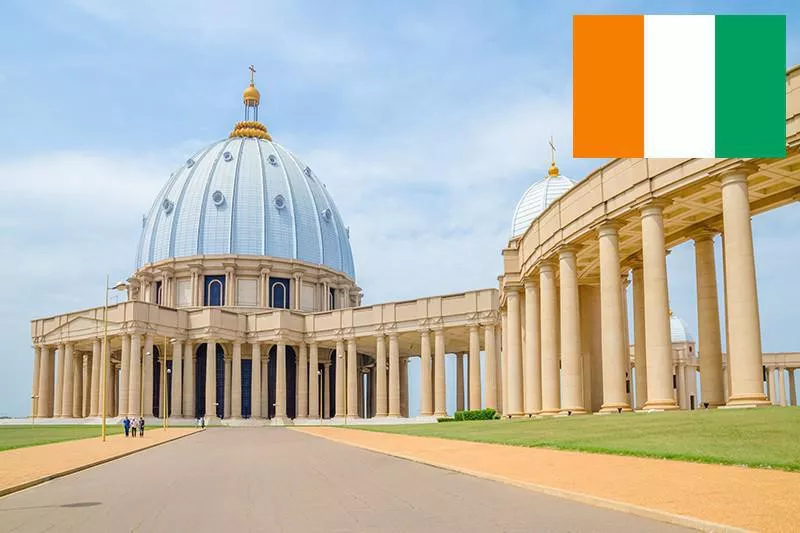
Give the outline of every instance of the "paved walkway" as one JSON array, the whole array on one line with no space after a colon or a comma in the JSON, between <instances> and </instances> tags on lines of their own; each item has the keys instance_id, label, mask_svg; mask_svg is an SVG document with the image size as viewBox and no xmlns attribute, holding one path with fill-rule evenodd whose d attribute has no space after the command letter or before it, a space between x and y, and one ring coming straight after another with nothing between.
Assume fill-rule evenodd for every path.
<instances>
[{"instance_id":1,"label":"paved walkway","mask_svg":"<svg viewBox=\"0 0 800 533\"><path fill-rule=\"evenodd\" d=\"M165 431L160 427L146 431L144 437L126 438L121 434L108 436L105 443L100 438L82 439L29 447L0 451L0 496L20 486L27 486L45 478L52 478L70 471L118 457L181 437L197 430L184 428L170 428Z\"/></svg>"},{"instance_id":2,"label":"paved walkway","mask_svg":"<svg viewBox=\"0 0 800 533\"><path fill-rule=\"evenodd\" d=\"M614 508L634 507L645 515L648 510L697 518L704 521L758 531L800 531L797 512L800 507L800 474L751 468L551 450L382 433L359 430L322 427L296 430L341 442L483 477L538 489L553 494L566 493L580 501L591 501Z\"/></svg>"},{"instance_id":3,"label":"paved walkway","mask_svg":"<svg viewBox=\"0 0 800 533\"><path fill-rule=\"evenodd\" d=\"M49 530L90 532L127 531L168 532L183 531L358 532L442 532L605 531L670 532L684 529L624 513L599 508L360 449L283 428L216 428L22 491L0 499L0 531L28 532Z\"/></svg>"}]
</instances>

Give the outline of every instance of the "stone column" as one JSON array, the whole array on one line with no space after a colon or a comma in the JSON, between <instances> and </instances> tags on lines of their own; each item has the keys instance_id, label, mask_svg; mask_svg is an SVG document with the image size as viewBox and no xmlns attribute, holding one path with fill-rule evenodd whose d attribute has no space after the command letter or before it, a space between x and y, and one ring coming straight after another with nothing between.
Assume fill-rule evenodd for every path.
<instances>
[{"instance_id":1,"label":"stone column","mask_svg":"<svg viewBox=\"0 0 800 533\"><path fill-rule=\"evenodd\" d=\"M393 417L400 417L400 367L398 337L396 333L390 333L389 338L389 391L388 395L389 405L389 409L388 416Z\"/></svg>"},{"instance_id":2,"label":"stone column","mask_svg":"<svg viewBox=\"0 0 800 533\"><path fill-rule=\"evenodd\" d=\"M506 302L508 316L507 320L508 326L508 367L507 371L508 395L508 416L521 416L523 412L522 361L521 332L519 289L515 287L508 287Z\"/></svg>"},{"instance_id":3,"label":"stone column","mask_svg":"<svg viewBox=\"0 0 800 533\"><path fill-rule=\"evenodd\" d=\"M114 393L112 380L116 377L114 366L111 361L111 339L108 339L108 342L104 342L101 348L105 354L105 367L101 369L104 377L101 386L101 404L99 412L101 416L105 413L107 417L112 411L112 403L115 397ZM128 336L123 334L123 338Z\"/></svg>"},{"instance_id":4,"label":"stone column","mask_svg":"<svg viewBox=\"0 0 800 533\"><path fill-rule=\"evenodd\" d=\"M784 367L778 367L778 375L777 373L778 381L779 401L779 405L784 407L787 405L786 398Z\"/></svg>"},{"instance_id":5,"label":"stone column","mask_svg":"<svg viewBox=\"0 0 800 533\"><path fill-rule=\"evenodd\" d=\"M72 406L72 411L71 416L74 418L80 418L82 410L81 400L82 396L82 376L83 372L82 367L82 356L78 353L73 353L73 372L72 379L73 383Z\"/></svg>"},{"instance_id":6,"label":"stone column","mask_svg":"<svg viewBox=\"0 0 800 533\"><path fill-rule=\"evenodd\" d=\"M331 418L330 394L329 390L330 384L330 380L331 362L323 363L323 385L322 389L323 395L323 418Z\"/></svg>"},{"instance_id":7,"label":"stone column","mask_svg":"<svg viewBox=\"0 0 800 533\"><path fill-rule=\"evenodd\" d=\"M231 401L230 414L233 419L240 419L242 416L242 383L241 360L242 362L241 352L242 342L233 342L231 366Z\"/></svg>"},{"instance_id":8,"label":"stone column","mask_svg":"<svg viewBox=\"0 0 800 533\"><path fill-rule=\"evenodd\" d=\"M142 402L143 416L153 416L153 374L154 366L153 362L155 358L153 337L150 335L146 335L145 338L142 374Z\"/></svg>"},{"instance_id":9,"label":"stone column","mask_svg":"<svg viewBox=\"0 0 800 533\"><path fill-rule=\"evenodd\" d=\"M120 389L120 402L122 415L133 414L130 410L130 400L131 352L131 335L122 335L121 357L120 366L121 366ZM110 365L110 349L107 353L108 361Z\"/></svg>"},{"instance_id":10,"label":"stone column","mask_svg":"<svg viewBox=\"0 0 800 533\"><path fill-rule=\"evenodd\" d=\"M335 405L334 407L335 417L342 417L346 415L346 409L345 405L346 399L346 376L347 370L345 344L342 339L337 339L336 346L336 363L333 369L335 373Z\"/></svg>"},{"instance_id":11,"label":"stone column","mask_svg":"<svg viewBox=\"0 0 800 533\"><path fill-rule=\"evenodd\" d=\"M298 374L298 378L296 383L296 387L298 392L298 400L296 408L296 418L307 418L309 410L309 375L312 371L316 376L316 368L309 369L308 362L308 348L306 344L302 342L299 345L299 351L297 364Z\"/></svg>"},{"instance_id":12,"label":"stone column","mask_svg":"<svg viewBox=\"0 0 800 533\"><path fill-rule=\"evenodd\" d=\"M507 307L500 310L501 320L501 342L498 343L501 347L500 369L501 381L501 391L500 398L502 416L508 416L508 339L508 311Z\"/></svg>"},{"instance_id":13,"label":"stone column","mask_svg":"<svg viewBox=\"0 0 800 533\"><path fill-rule=\"evenodd\" d=\"M530 416L540 412L542 408L541 372L540 331L540 296L537 284L530 278L524 282L525 296L525 330L524 383L524 412Z\"/></svg>"},{"instance_id":14,"label":"stone column","mask_svg":"<svg viewBox=\"0 0 800 533\"><path fill-rule=\"evenodd\" d=\"M763 390L761 378L762 355L759 314L756 285L755 268L747 178L748 169L740 169L724 175L721 181L725 239L723 243L726 281L731 290L727 292L728 327L728 362L731 374L731 392L728 405L757 405L767 403Z\"/></svg>"},{"instance_id":15,"label":"stone column","mask_svg":"<svg viewBox=\"0 0 800 533\"><path fill-rule=\"evenodd\" d=\"M101 370L101 362L102 357L101 350L101 342L99 338L94 338L92 345L92 360L91 381L90 400L89 417L95 417L99 416L101 398L100 397L100 383L102 379Z\"/></svg>"},{"instance_id":16,"label":"stone column","mask_svg":"<svg viewBox=\"0 0 800 533\"><path fill-rule=\"evenodd\" d=\"M349 338L347 344L347 409L346 407L347 416L354 417L358 417L358 402L359 378L357 348L355 338Z\"/></svg>"},{"instance_id":17,"label":"stone column","mask_svg":"<svg viewBox=\"0 0 800 533\"><path fill-rule=\"evenodd\" d=\"M59 344L56 349L55 363L56 361L54 392L54 417L61 417L62 413L63 391L64 359L64 353L65 349L64 344Z\"/></svg>"},{"instance_id":18,"label":"stone column","mask_svg":"<svg viewBox=\"0 0 800 533\"><path fill-rule=\"evenodd\" d=\"M276 356L276 388L275 409L275 418L280 419L286 417L286 346L284 342L280 341L277 345Z\"/></svg>"},{"instance_id":19,"label":"stone column","mask_svg":"<svg viewBox=\"0 0 800 533\"><path fill-rule=\"evenodd\" d=\"M678 405L680 409L688 409L686 389L686 385L685 366L682 362L676 366L678 393Z\"/></svg>"},{"instance_id":20,"label":"stone column","mask_svg":"<svg viewBox=\"0 0 800 533\"><path fill-rule=\"evenodd\" d=\"M401 416L407 418L409 417L408 395L408 358L404 358L400 360L400 410Z\"/></svg>"},{"instance_id":21,"label":"stone column","mask_svg":"<svg viewBox=\"0 0 800 533\"><path fill-rule=\"evenodd\" d=\"M697 299L698 333L700 360L700 372L702 397L703 403L708 403L710 407L724 405L722 366L720 323L713 240L714 233L705 231L694 235L695 250Z\"/></svg>"},{"instance_id":22,"label":"stone column","mask_svg":"<svg viewBox=\"0 0 800 533\"><path fill-rule=\"evenodd\" d=\"M443 329L436 329L434 332L434 377L435 381L434 394L434 416L439 417L444 417L447 415L446 410L446 388L445 365L445 338Z\"/></svg>"},{"instance_id":23,"label":"stone column","mask_svg":"<svg viewBox=\"0 0 800 533\"><path fill-rule=\"evenodd\" d=\"M771 366L767 366L768 380L768 391L769 399L773 405L778 405L778 398L776 388L775 371L775 367Z\"/></svg>"},{"instance_id":24,"label":"stone column","mask_svg":"<svg viewBox=\"0 0 800 533\"><path fill-rule=\"evenodd\" d=\"M669 317L669 306L663 214L664 203L655 201L641 208L641 226L642 230L645 303L645 320L647 389L648 397L643 408L648 409L666 410L677 408L673 395L672 378L672 350Z\"/></svg>"},{"instance_id":25,"label":"stone column","mask_svg":"<svg viewBox=\"0 0 800 533\"><path fill-rule=\"evenodd\" d=\"M37 401L37 411L36 415L41 418L46 418L51 416L50 412L50 408L52 404L52 382L49 377L52 375L51 348L43 344L39 349L40 362L39 367L39 380L37 392L39 397Z\"/></svg>"},{"instance_id":26,"label":"stone column","mask_svg":"<svg viewBox=\"0 0 800 533\"><path fill-rule=\"evenodd\" d=\"M502 360L502 345L504 336L503 335L502 326L504 313L500 312L500 324L495 325L495 351L496 355L495 359L497 364L496 376L497 390L497 408L499 413L503 413L504 391L504 380Z\"/></svg>"},{"instance_id":27,"label":"stone column","mask_svg":"<svg viewBox=\"0 0 800 533\"><path fill-rule=\"evenodd\" d=\"M321 418L320 412L319 379L319 369L318 346L316 342L310 342L308 349L309 354L308 375L308 414L309 418Z\"/></svg>"},{"instance_id":28,"label":"stone column","mask_svg":"<svg viewBox=\"0 0 800 533\"><path fill-rule=\"evenodd\" d=\"M206 344L206 358L205 381L205 412L204 416L207 420L218 417L216 407L217 402L216 391L216 340L209 340Z\"/></svg>"},{"instance_id":29,"label":"stone column","mask_svg":"<svg viewBox=\"0 0 800 533\"><path fill-rule=\"evenodd\" d=\"M632 406L633 398L633 381L630 352L631 347L628 318L628 287L630 283L629 274L626 270L620 277L621 289L622 323L622 334L624 350L624 366L626 381L626 401L629 407Z\"/></svg>"},{"instance_id":30,"label":"stone column","mask_svg":"<svg viewBox=\"0 0 800 533\"><path fill-rule=\"evenodd\" d=\"M193 345L191 341L186 341L184 353L183 380L183 404L182 411L184 417L189 417L194 418L196 413L195 410L195 357Z\"/></svg>"},{"instance_id":31,"label":"stone column","mask_svg":"<svg viewBox=\"0 0 800 533\"><path fill-rule=\"evenodd\" d=\"M647 396L646 344L644 309L644 285L643 270L641 261L637 261L632 266L633 297L634 327L634 350L635 372L636 409L640 409L644 406Z\"/></svg>"},{"instance_id":32,"label":"stone column","mask_svg":"<svg viewBox=\"0 0 800 533\"><path fill-rule=\"evenodd\" d=\"M263 417L269 419L270 417L270 403L271 401L269 387L269 372L270 348L268 347L265 355L262 359L261 366L261 382L260 386L261 390L261 409Z\"/></svg>"},{"instance_id":33,"label":"stone column","mask_svg":"<svg viewBox=\"0 0 800 533\"><path fill-rule=\"evenodd\" d=\"M485 369L485 379L486 389L484 395L486 408L497 409L497 359L495 325L484 326L484 347Z\"/></svg>"},{"instance_id":34,"label":"stone column","mask_svg":"<svg viewBox=\"0 0 800 533\"><path fill-rule=\"evenodd\" d=\"M542 405L540 415L554 415L560 413L560 388L558 306L554 264L547 262L540 264L540 329L541 351L541 379Z\"/></svg>"},{"instance_id":35,"label":"stone column","mask_svg":"<svg viewBox=\"0 0 800 533\"><path fill-rule=\"evenodd\" d=\"M618 224L612 222L601 225L598 229L600 268L602 356L603 402L600 412L616 412L620 409L629 410L626 391L625 372L627 367L628 351L624 341L623 330L624 326L619 255Z\"/></svg>"},{"instance_id":36,"label":"stone column","mask_svg":"<svg viewBox=\"0 0 800 533\"><path fill-rule=\"evenodd\" d=\"M585 414L583 386L579 294L576 249L569 247L564 247L559 252L560 284L560 340L563 380L564 386L562 412L576 414Z\"/></svg>"},{"instance_id":37,"label":"stone column","mask_svg":"<svg viewBox=\"0 0 800 533\"><path fill-rule=\"evenodd\" d=\"M420 416L431 416L433 413L432 390L431 386L432 382L431 378L432 374L432 354L430 338L430 331L426 329L421 332L420 357Z\"/></svg>"},{"instance_id":38,"label":"stone column","mask_svg":"<svg viewBox=\"0 0 800 533\"><path fill-rule=\"evenodd\" d=\"M176 340L173 344L172 386L171 387L171 411L168 416L175 417L183 417L182 405L183 389L183 344L180 340Z\"/></svg>"},{"instance_id":39,"label":"stone column","mask_svg":"<svg viewBox=\"0 0 800 533\"><path fill-rule=\"evenodd\" d=\"M62 411L61 416L65 418L71 418L73 414L74 369L73 345L70 343L64 344L64 364L62 398Z\"/></svg>"},{"instance_id":40,"label":"stone column","mask_svg":"<svg viewBox=\"0 0 800 533\"><path fill-rule=\"evenodd\" d=\"M479 333L479 325L470 325L469 332L469 410L480 410L482 405L481 382L480 340Z\"/></svg>"},{"instance_id":41,"label":"stone column","mask_svg":"<svg viewBox=\"0 0 800 533\"><path fill-rule=\"evenodd\" d=\"M387 403L388 399L387 380L386 347L386 337L381 333L376 336L376 417L385 417L388 413L388 407Z\"/></svg>"},{"instance_id":42,"label":"stone column","mask_svg":"<svg viewBox=\"0 0 800 533\"><path fill-rule=\"evenodd\" d=\"M789 368L788 376L789 380L789 405L793 406L797 405L796 380L795 382L795 369Z\"/></svg>"},{"instance_id":43,"label":"stone column","mask_svg":"<svg viewBox=\"0 0 800 533\"><path fill-rule=\"evenodd\" d=\"M232 411L231 407L232 401L232 359L227 357L223 359L224 362L223 381L223 392L224 396L223 405L223 417L228 420L232 415ZM240 408L239 412L241 412Z\"/></svg>"},{"instance_id":44,"label":"stone column","mask_svg":"<svg viewBox=\"0 0 800 533\"><path fill-rule=\"evenodd\" d=\"M266 415L261 410L262 399L261 382L261 369L262 361L260 345L257 341L251 344L252 351L251 366L251 382L250 386L251 400L251 418L256 419Z\"/></svg>"},{"instance_id":45,"label":"stone column","mask_svg":"<svg viewBox=\"0 0 800 533\"><path fill-rule=\"evenodd\" d=\"M456 368L455 375L456 379L456 411L464 411L464 405L464 356L460 353L455 353Z\"/></svg>"},{"instance_id":46,"label":"stone column","mask_svg":"<svg viewBox=\"0 0 800 533\"><path fill-rule=\"evenodd\" d=\"M89 416L90 406L91 382L91 368L88 354L82 354L82 377L81 384L82 382L81 395L81 412L80 416L84 418Z\"/></svg>"}]
</instances>

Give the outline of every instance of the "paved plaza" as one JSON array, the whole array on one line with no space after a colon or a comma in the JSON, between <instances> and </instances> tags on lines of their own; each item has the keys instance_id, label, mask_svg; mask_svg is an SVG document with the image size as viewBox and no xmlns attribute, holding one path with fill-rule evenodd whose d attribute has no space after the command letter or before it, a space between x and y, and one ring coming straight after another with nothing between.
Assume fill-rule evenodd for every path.
<instances>
[{"instance_id":1,"label":"paved plaza","mask_svg":"<svg viewBox=\"0 0 800 533\"><path fill-rule=\"evenodd\" d=\"M151 531L283 531L290 532L335 531L458 531L462 532L517 531L681 531L678 527L614 511L594 507L499 483L422 465L281 428L219 428L206 431L28 489L0 499L0 531Z\"/></svg>"}]
</instances>

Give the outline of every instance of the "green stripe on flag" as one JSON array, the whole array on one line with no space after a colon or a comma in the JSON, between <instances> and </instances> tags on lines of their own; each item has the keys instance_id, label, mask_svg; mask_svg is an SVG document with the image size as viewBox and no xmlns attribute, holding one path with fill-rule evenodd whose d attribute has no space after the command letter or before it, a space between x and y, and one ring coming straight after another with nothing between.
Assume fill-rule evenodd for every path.
<instances>
[{"instance_id":1,"label":"green stripe on flag","mask_svg":"<svg viewBox=\"0 0 800 533\"><path fill-rule=\"evenodd\" d=\"M715 19L715 46L716 50L715 75L715 151L717 157L762 157L777 158L786 156L786 131L785 127L786 107L786 18L782 15L718 15Z\"/></svg>"}]
</instances>

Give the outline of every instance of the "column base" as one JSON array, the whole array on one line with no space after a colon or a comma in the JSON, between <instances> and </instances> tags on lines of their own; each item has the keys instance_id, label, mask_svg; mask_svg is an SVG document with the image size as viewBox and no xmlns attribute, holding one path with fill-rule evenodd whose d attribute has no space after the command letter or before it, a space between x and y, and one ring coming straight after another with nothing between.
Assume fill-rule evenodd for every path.
<instances>
[{"instance_id":1,"label":"column base","mask_svg":"<svg viewBox=\"0 0 800 533\"><path fill-rule=\"evenodd\" d=\"M674 399L670 399L666 400L660 400L646 401L642 409L642 410L647 411L662 411L679 410L680 408Z\"/></svg>"},{"instance_id":2,"label":"column base","mask_svg":"<svg viewBox=\"0 0 800 533\"><path fill-rule=\"evenodd\" d=\"M608 404L603 404L597 414L611 414L625 412L632 412L630 405L626 403L612 403Z\"/></svg>"},{"instance_id":3,"label":"column base","mask_svg":"<svg viewBox=\"0 0 800 533\"><path fill-rule=\"evenodd\" d=\"M581 408L574 408L570 409L562 409L559 414L561 416L566 416L585 415L589 413L585 410L586 409Z\"/></svg>"},{"instance_id":4,"label":"column base","mask_svg":"<svg viewBox=\"0 0 800 533\"><path fill-rule=\"evenodd\" d=\"M274 426L280 426L293 425L293 420L285 416L275 416L269 420L269 425Z\"/></svg>"},{"instance_id":5,"label":"column base","mask_svg":"<svg viewBox=\"0 0 800 533\"><path fill-rule=\"evenodd\" d=\"M556 416L561 412L560 409L544 409L537 413L537 416L542 417L551 417Z\"/></svg>"},{"instance_id":6,"label":"column base","mask_svg":"<svg viewBox=\"0 0 800 533\"><path fill-rule=\"evenodd\" d=\"M448 416L446 412L434 412L433 415L434 417L439 418L447 418Z\"/></svg>"},{"instance_id":7,"label":"column base","mask_svg":"<svg viewBox=\"0 0 800 533\"><path fill-rule=\"evenodd\" d=\"M762 394L749 394L745 395L731 396L725 406L728 407L737 407L741 406L748 407L759 407L772 405L772 402L767 398L765 394L761 393Z\"/></svg>"}]
</instances>

